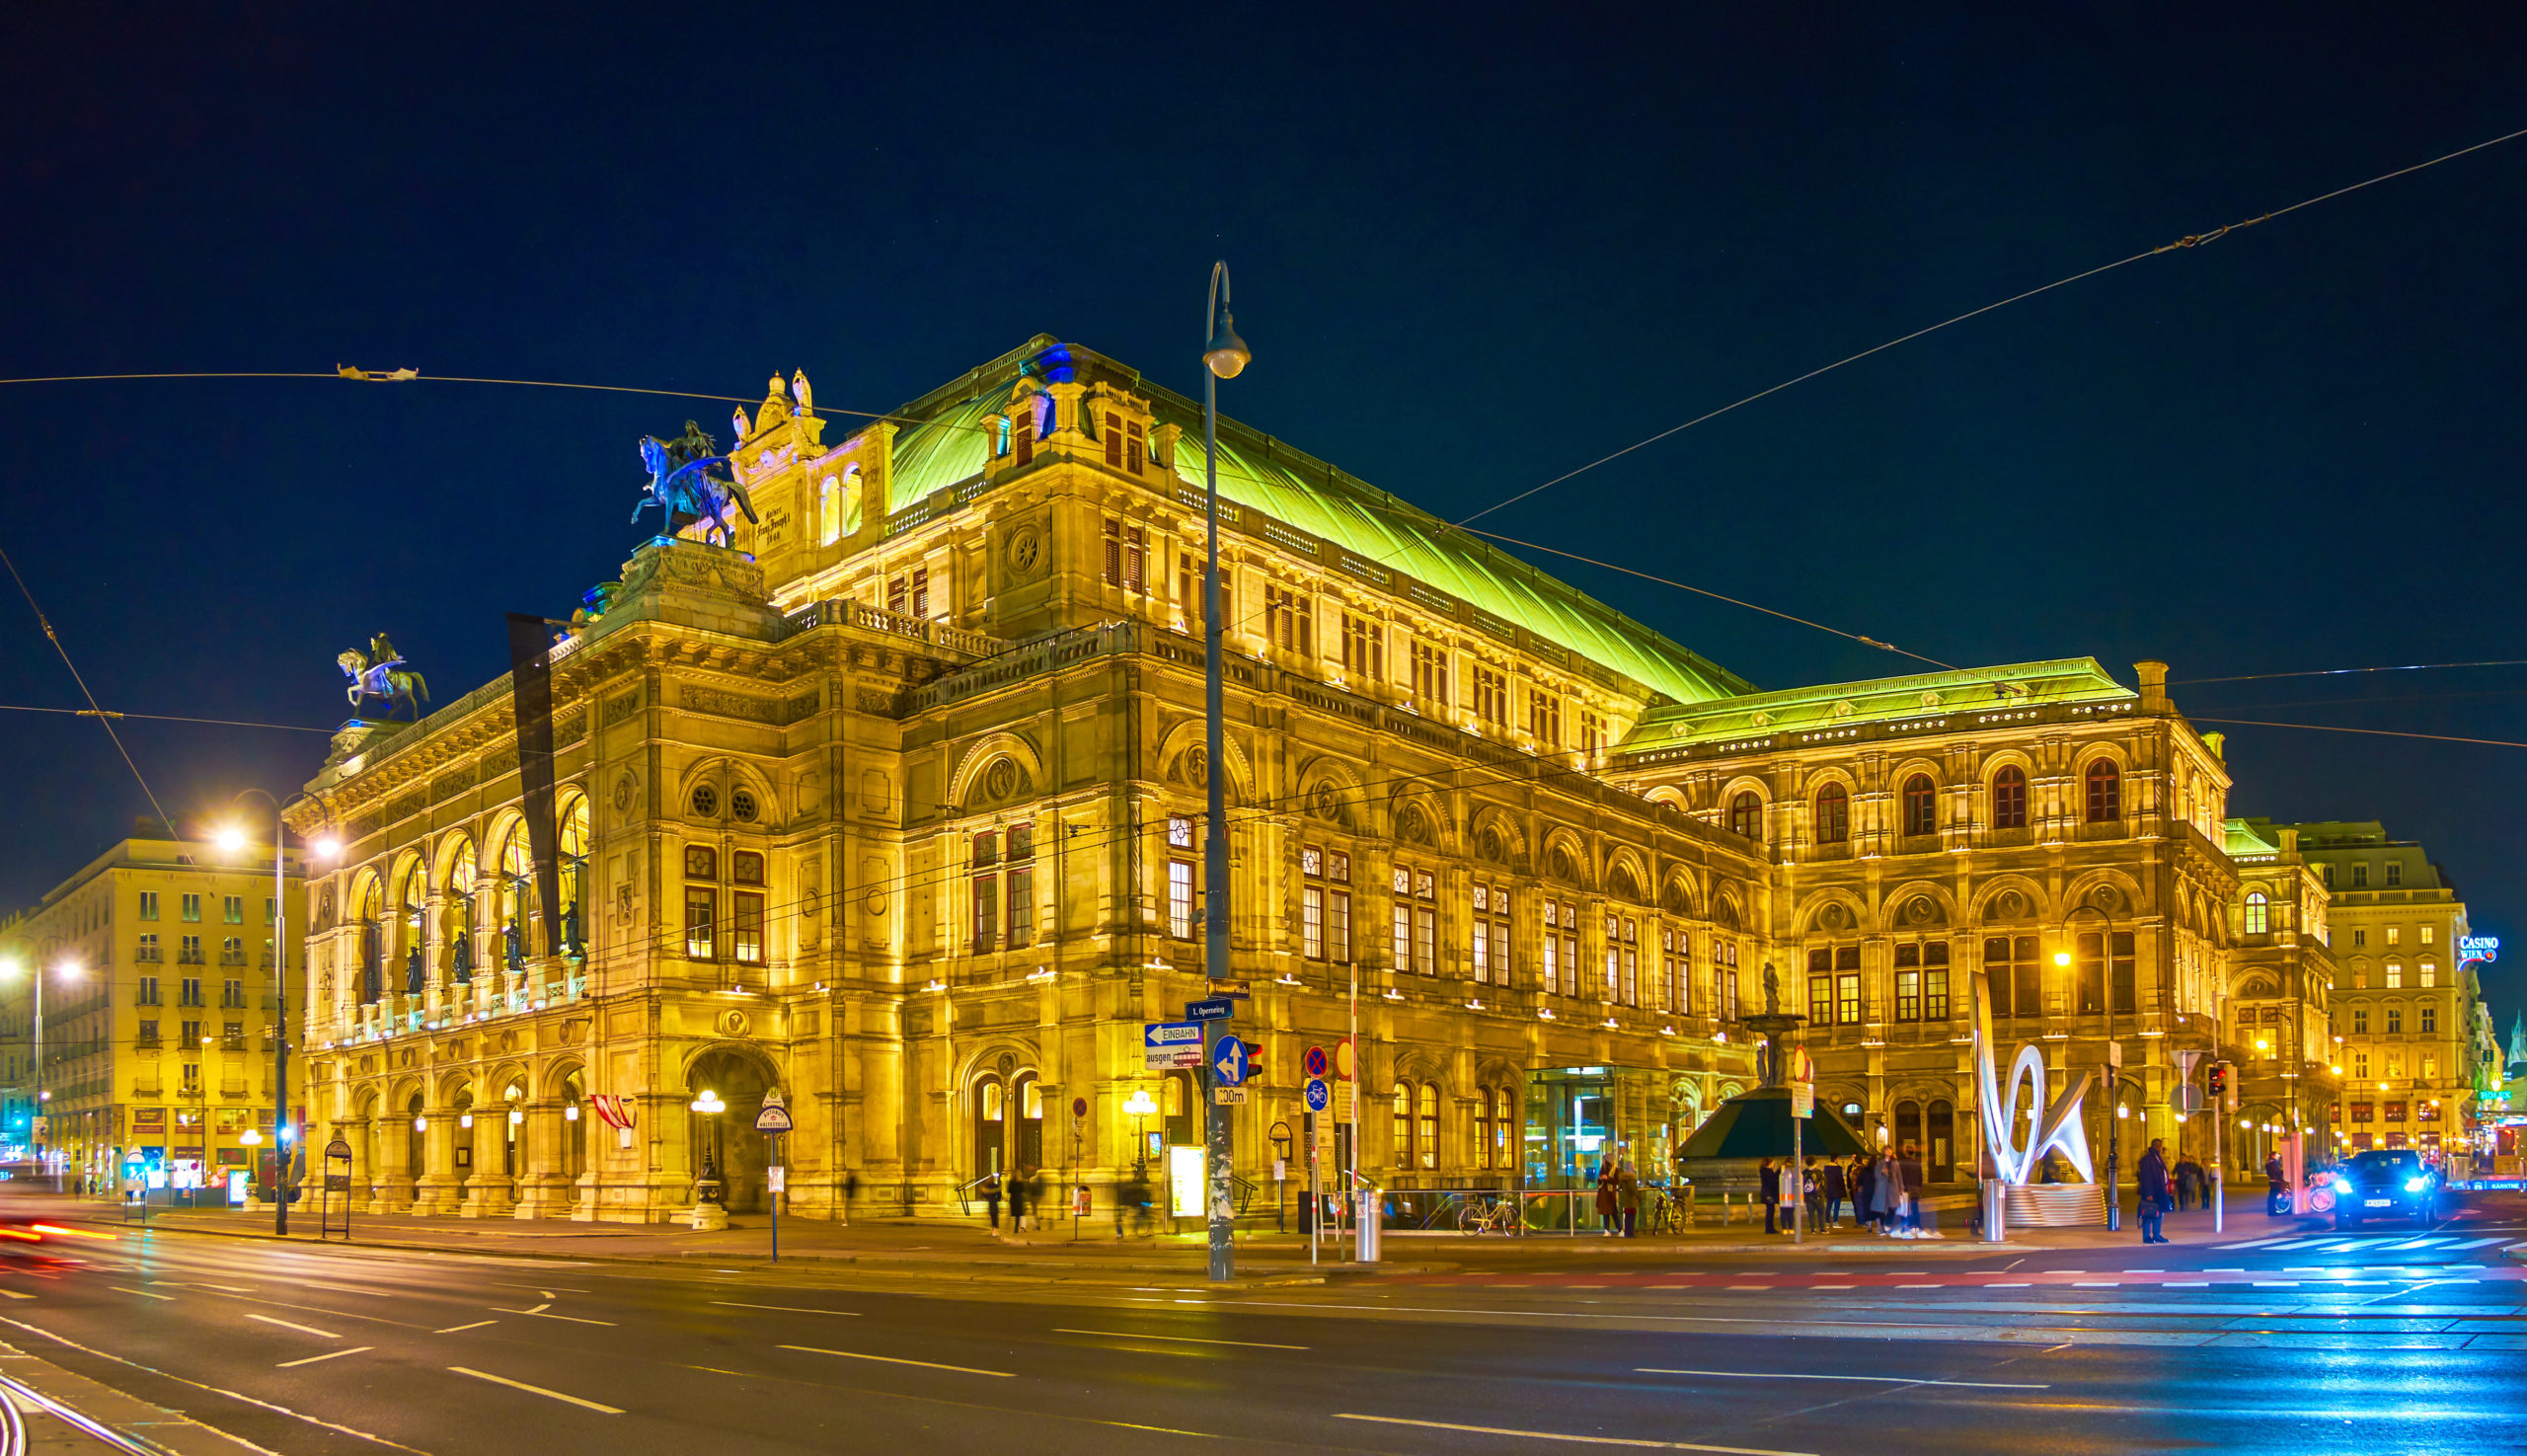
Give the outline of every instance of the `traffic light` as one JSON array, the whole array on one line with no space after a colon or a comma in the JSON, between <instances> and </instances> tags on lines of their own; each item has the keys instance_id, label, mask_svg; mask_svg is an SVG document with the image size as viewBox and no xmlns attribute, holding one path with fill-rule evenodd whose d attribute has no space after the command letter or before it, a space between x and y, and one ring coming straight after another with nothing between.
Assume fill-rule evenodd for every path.
<instances>
[{"instance_id":1,"label":"traffic light","mask_svg":"<svg viewBox=\"0 0 2527 1456\"><path fill-rule=\"evenodd\" d=\"M2227 1064L2214 1062L2208 1069L2208 1100L2215 1109L2225 1108L2228 1077Z\"/></svg>"}]
</instances>

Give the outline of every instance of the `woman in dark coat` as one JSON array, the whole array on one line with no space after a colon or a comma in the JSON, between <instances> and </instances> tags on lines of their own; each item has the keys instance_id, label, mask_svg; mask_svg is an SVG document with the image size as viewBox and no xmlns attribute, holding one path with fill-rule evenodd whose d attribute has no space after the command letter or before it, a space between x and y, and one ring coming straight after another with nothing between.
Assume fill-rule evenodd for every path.
<instances>
[{"instance_id":1,"label":"woman in dark coat","mask_svg":"<svg viewBox=\"0 0 2527 1456\"><path fill-rule=\"evenodd\" d=\"M1876 1224L1875 1204L1873 1199L1877 1172L1875 1157L1864 1153L1855 1162L1852 1183L1856 1223L1863 1228L1874 1228Z\"/></svg>"},{"instance_id":2,"label":"woman in dark coat","mask_svg":"<svg viewBox=\"0 0 2527 1456\"><path fill-rule=\"evenodd\" d=\"M1758 1173L1759 1194L1765 1209L1765 1233L1770 1234L1778 1233L1777 1218L1781 1189L1781 1172L1771 1158L1765 1158L1760 1163Z\"/></svg>"},{"instance_id":3,"label":"woman in dark coat","mask_svg":"<svg viewBox=\"0 0 2527 1456\"><path fill-rule=\"evenodd\" d=\"M1596 1186L1594 1206L1604 1234L1609 1237L1615 1236L1620 1221L1619 1171L1616 1159L1610 1154L1602 1160Z\"/></svg>"}]
</instances>

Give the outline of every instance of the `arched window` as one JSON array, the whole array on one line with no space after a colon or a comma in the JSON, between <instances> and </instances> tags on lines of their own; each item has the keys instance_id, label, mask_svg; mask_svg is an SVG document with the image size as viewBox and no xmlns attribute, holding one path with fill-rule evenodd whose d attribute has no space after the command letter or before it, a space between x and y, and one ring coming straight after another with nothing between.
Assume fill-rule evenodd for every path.
<instances>
[{"instance_id":1,"label":"arched window","mask_svg":"<svg viewBox=\"0 0 2527 1456\"><path fill-rule=\"evenodd\" d=\"M2269 932L2269 901L2265 893L2255 889L2246 896L2244 912L2244 933L2248 935L2261 935Z\"/></svg>"},{"instance_id":2,"label":"arched window","mask_svg":"<svg viewBox=\"0 0 2527 1456\"><path fill-rule=\"evenodd\" d=\"M1727 827L1729 831L1749 839L1759 839L1761 835L1762 804L1760 797L1754 791L1741 791L1731 801L1727 814Z\"/></svg>"},{"instance_id":3,"label":"arched window","mask_svg":"<svg viewBox=\"0 0 2527 1456\"><path fill-rule=\"evenodd\" d=\"M1925 836L1937 833L1936 789L1929 775L1915 774L1905 781L1902 791L1902 834L1906 836Z\"/></svg>"},{"instance_id":4,"label":"arched window","mask_svg":"<svg viewBox=\"0 0 2527 1456\"><path fill-rule=\"evenodd\" d=\"M1399 1080L1393 1087L1391 1106L1392 1129L1392 1150L1395 1167L1400 1169L1419 1166L1413 1143L1415 1100L1413 1084Z\"/></svg>"},{"instance_id":5,"label":"arched window","mask_svg":"<svg viewBox=\"0 0 2527 1456\"><path fill-rule=\"evenodd\" d=\"M841 531L841 483L834 477L828 476L821 480L818 487L818 500L819 544L831 545L840 539Z\"/></svg>"},{"instance_id":6,"label":"arched window","mask_svg":"<svg viewBox=\"0 0 2527 1456\"><path fill-rule=\"evenodd\" d=\"M1994 829L2025 829L2028 823L2028 783L2024 770L2014 765L2002 767L1994 776L1992 786L1993 809L1992 820Z\"/></svg>"},{"instance_id":7,"label":"arched window","mask_svg":"<svg viewBox=\"0 0 2527 1456\"><path fill-rule=\"evenodd\" d=\"M2086 771L2087 818L2089 822L2106 822L2120 819L2119 771L2111 761L2102 758L2092 762Z\"/></svg>"},{"instance_id":8,"label":"arched window","mask_svg":"<svg viewBox=\"0 0 2527 1456\"><path fill-rule=\"evenodd\" d=\"M1439 1090L1434 1083L1424 1083L1419 1088L1418 1118L1416 1139L1417 1167L1427 1170L1436 1170L1440 1135Z\"/></svg>"},{"instance_id":9,"label":"arched window","mask_svg":"<svg viewBox=\"0 0 2527 1456\"><path fill-rule=\"evenodd\" d=\"M1849 793L1843 785L1835 783L1824 786L1815 796L1815 837L1818 844L1837 844L1847 842L1849 837Z\"/></svg>"}]
</instances>

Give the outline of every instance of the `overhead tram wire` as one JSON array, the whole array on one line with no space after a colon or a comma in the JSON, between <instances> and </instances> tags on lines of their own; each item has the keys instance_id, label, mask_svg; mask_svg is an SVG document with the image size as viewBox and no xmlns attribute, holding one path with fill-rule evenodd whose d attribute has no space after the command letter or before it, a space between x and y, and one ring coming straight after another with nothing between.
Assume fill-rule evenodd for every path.
<instances>
[{"instance_id":1,"label":"overhead tram wire","mask_svg":"<svg viewBox=\"0 0 2527 1456\"><path fill-rule=\"evenodd\" d=\"M2187 714L2184 718L2193 723L2226 726L2245 726L2330 731L2366 735L2386 736L2478 745L2527 748L2527 741L2505 740L2406 731L2374 729L2340 726L2202 718Z\"/></svg>"},{"instance_id":2,"label":"overhead tram wire","mask_svg":"<svg viewBox=\"0 0 2527 1456\"><path fill-rule=\"evenodd\" d=\"M4 548L0 548L0 564L5 566L23 594L46 638L52 645L86 700L141 788L159 821L163 823L171 822L130 753L104 713L28 585Z\"/></svg>"},{"instance_id":3,"label":"overhead tram wire","mask_svg":"<svg viewBox=\"0 0 2527 1456\"><path fill-rule=\"evenodd\" d=\"M2527 666L2527 658L2437 663L2404 664L2260 673L2175 680L2169 686L2202 685L2276 679L2447 669Z\"/></svg>"},{"instance_id":4,"label":"overhead tram wire","mask_svg":"<svg viewBox=\"0 0 2527 1456\"><path fill-rule=\"evenodd\" d=\"M0 711L61 715L114 720L167 722L301 732L332 733L336 729L299 726L96 709L79 710L15 704L0 704Z\"/></svg>"},{"instance_id":5,"label":"overhead tram wire","mask_svg":"<svg viewBox=\"0 0 2527 1456\"><path fill-rule=\"evenodd\" d=\"M1682 431L1805 381L1970 319L2149 258L2214 243L2231 234L2378 184L2406 176L2527 135L2527 128L2521 128L2261 214L2197 234L2187 234L2173 241L2059 278L1903 335L1781 382L1636 442L1451 523L1460 527Z\"/></svg>"}]
</instances>

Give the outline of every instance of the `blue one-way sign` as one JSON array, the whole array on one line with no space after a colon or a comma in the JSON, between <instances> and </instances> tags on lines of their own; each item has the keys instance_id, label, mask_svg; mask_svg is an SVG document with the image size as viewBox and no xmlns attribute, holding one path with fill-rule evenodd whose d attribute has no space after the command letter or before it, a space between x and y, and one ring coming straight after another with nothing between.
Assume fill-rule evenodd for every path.
<instances>
[{"instance_id":1,"label":"blue one-way sign","mask_svg":"<svg viewBox=\"0 0 2527 1456\"><path fill-rule=\"evenodd\" d=\"M1248 1047L1242 1040L1232 1037L1223 1037L1215 1044L1211 1065L1220 1086L1233 1087L1241 1085L1248 1077L1251 1063Z\"/></svg>"}]
</instances>

